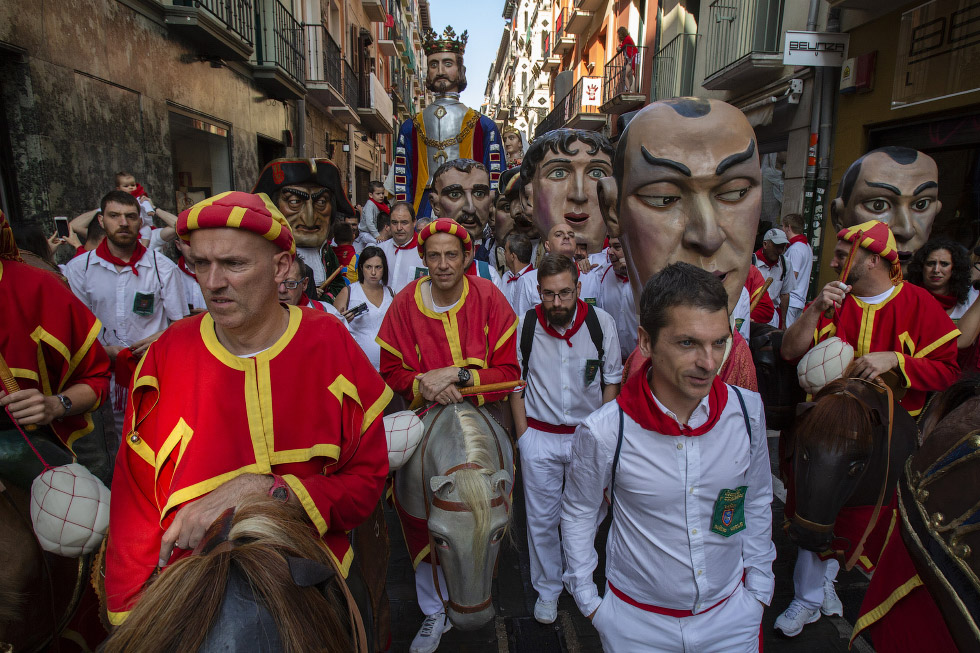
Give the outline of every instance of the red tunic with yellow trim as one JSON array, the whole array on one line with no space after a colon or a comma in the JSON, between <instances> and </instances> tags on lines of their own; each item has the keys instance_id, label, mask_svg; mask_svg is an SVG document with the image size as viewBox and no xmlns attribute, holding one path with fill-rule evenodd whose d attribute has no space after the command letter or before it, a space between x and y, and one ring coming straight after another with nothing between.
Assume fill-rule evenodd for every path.
<instances>
[{"instance_id":1,"label":"red tunic with yellow trim","mask_svg":"<svg viewBox=\"0 0 980 653\"><path fill-rule=\"evenodd\" d=\"M110 372L108 356L97 340L103 325L54 274L19 262L6 260L0 262L0 352L22 390L38 388L44 395L55 395L76 384L86 384L96 393L97 401L93 411L108 395ZM93 428L91 412L55 420L50 427L68 448L79 438L91 432Z\"/></svg>"},{"instance_id":2,"label":"red tunic with yellow trim","mask_svg":"<svg viewBox=\"0 0 980 653\"><path fill-rule=\"evenodd\" d=\"M482 278L464 275L462 295L456 305L446 313L438 313L424 306L422 295L423 284L429 282L430 277L424 277L411 283L396 295L385 317L376 340L381 347L380 371L388 385L411 402L420 396L417 376L428 371L452 366L472 369L474 386L519 380L520 374L516 353L516 337L517 317L504 296L491 282ZM478 403L500 400L510 391L479 396Z\"/></svg>"},{"instance_id":3,"label":"red tunic with yellow trim","mask_svg":"<svg viewBox=\"0 0 980 653\"><path fill-rule=\"evenodd\" d=\"M286 333L269 349L247 358L236 357L219 343L211 315L194 316L175 323L149 348L134 378L125 419L126 429L113 480L105 582L110 622L122 623L157 564L162 535L180 508L242 473L280 474L301 503L310 520L346 574L353 556L346 533L370 515L380 497L388 470L387 447L381 415L392 394L339 320L322 312L291 306ZM190 553L176 549L171 562Z\"/></svg>"},{"instance_id":4,"label":"red tunic with yellow trim","mask_svg":"<svg viewBox=\"0 0 980 653\"><path fill-rule=\"evenodd\" d=\"M851 295L847 296L842 306L830 320L821 314L814 336L814 345L835 335L853 346L855 359L869 352L893 351L898 355L899 364L896 370L908 391L900 403L914 418L924 407L927 391L944 391L955 381L959 374L956 339L960 333L940 305L925 289L902 281L894 289L889 297L879 304L869 305Z\"/></svg>"}]
</instances>

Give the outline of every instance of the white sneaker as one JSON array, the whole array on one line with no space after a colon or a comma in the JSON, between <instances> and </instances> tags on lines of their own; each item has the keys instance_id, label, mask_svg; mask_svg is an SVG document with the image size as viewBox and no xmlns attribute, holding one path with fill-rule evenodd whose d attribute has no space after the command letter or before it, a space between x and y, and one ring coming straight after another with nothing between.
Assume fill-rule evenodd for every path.
<instances>
[{"instance_id":1,"label":"white sneaker","mask_svg":"<svg viewBox=\"0 0 980 653\"><path fill-rule=\"evenodd\" d=\"M821 607L822 614L828 616L843 616L843 608L842 603L835 591L834 584L834 580L829 578L825 578L823 584L824 597Z\"/></svg>"},{"instance_id":2,"label":"white sneaker","mask_svg":"<svg viewBox=\"0 0 980 653\"><path fill-rule=\"evenodd\" d=\"M445 612L440 612L426 617L419 631L413 640L410 649L410 653L433 653L438 649L441 638L443 634L451 629L452 625L446 616Z\"/></svg>"},{"instance_id":3,"label":"white sneaker","mask_svg":"<svg viewBox=\"0 0 980 653\"><path fill-rule=\"evenodd\" d=\"M554 623L557 617L557 612L558 600L544 601L539 597L536 601L534 609L534 617L539 623L546 624L550 624Z\"/></svg>"},{"instance_id":4,"label":"white sneaker","mask_svg":"<svg viewBox=\"0 0 980 653\"><path fill-rule=\"evenodd\" d=\"M819 609L811 610L798 600L794 599L789 606L777 619L774 625L774 629L782 631L787 637L794 637L800 633L805 625L815 622L821 618L821 613Z\"/></svg>"}]
</instances>

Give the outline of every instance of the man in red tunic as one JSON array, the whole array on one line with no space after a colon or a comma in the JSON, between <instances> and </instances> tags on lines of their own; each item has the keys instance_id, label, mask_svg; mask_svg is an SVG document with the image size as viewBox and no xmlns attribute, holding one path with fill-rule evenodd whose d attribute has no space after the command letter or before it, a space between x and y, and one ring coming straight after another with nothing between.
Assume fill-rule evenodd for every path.
<instances>
[{"instance_id":1,"label":"man in red tunic","mask_svg":"<svg viewBox=\"0 0 980 653\"><path fill-rule=\"evenodd\" d=\"M464 264L472 247L470 236L461 224L449 219L441 218L423 228L419 235L420 254L431 275L412 282L393 299L376 339L381 347L380 372L389 386L415 405L429 400L445 404L462 402L461 387L516 381L520 378L516 346L517 317L505 298L491 281L464 273ZM432 652L437 648L442 634L450 627L437 591L427 553L426 522L398 512L414 564L419 604L426 618L411 647L412 652ZM476 396L477 403L498 401L508 395L506 391ZM446 592L441 570L437 568L442 594Z\"/></svg>"},{"instance_id":2,"label":"man in red tunic","mask_svg":"<svg viewBox=\"0 0 980 653\"><path fill-rule=\"evenodd\" d=\"M956 339L959 332L938 302L924 289L903 281L895 238L886 224L879 221L870 221L840 230L831 267L839 271L845 262L853 242L862 234L846 284L830 281L784 334L781 354L788 360L799 358L812 346L835 335L854 347L854 376L870 380L887 373L895 373L901 386L907 390L900 403L914 418L922 411L927 392L945 390L958 376ZM839 565L834 560L822 561L812 552L800 550L794 575L796 597L774 626L791 637L824 614L838 613L841 605L832 586ZM834 532L856 543L867 524L853 519L856 535ZM877 561L880 550L866 552L871 566ZM886 522L891 513L883 510L878 523ZM787 494L795 492L791 482L787 484ZM833 308L833 316L829 318L823 314ZM838 516L838 525L847 521Z\"/></svg>"},{"instance_id":3,"label":"man in red tunic","mask_svg":"<svg viewBox=\"0 0 980 653\"><path fill-rule=\"evenodd\" d=\"M276 287L285 279L296 252L293 237L284 217L266 195L229 192L205 200L180 214L177 233L190 244L195 271L210 312L176 322L149 348L134 377L113 484L105 582L110 622L120 624L138 599L141 588L154 571L190 554L201 540L206 528L226 509L238 505L249 496L266 495L303 506L313 531L324 541L346 576L353 558L347 534L369 516L379 499L388 470L386 442L380 417L392 394L340 322L319 311L280 304Z\"/></svg>"}]
</instances>

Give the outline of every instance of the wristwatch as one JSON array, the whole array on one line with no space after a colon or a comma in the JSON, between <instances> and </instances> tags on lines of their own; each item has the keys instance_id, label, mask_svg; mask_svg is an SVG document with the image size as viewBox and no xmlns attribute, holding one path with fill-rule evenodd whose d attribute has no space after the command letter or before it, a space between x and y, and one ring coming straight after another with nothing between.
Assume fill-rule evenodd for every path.
<instances>
[{"instance_id":1,"label":"wristwatch","mask_svg":"<svg viewBox=\"0 0 980 653\"><path fill-rule=\"evenodd\" d=\"M287 502L289 498L289 491L288 486L280 475L272 474L274 482L269 491L269 496L281 502Z\"/></svg>"},{"instance_id":2,"label":"wristwatch","mask_svg":"<svg viewBox=\"0 0 980 653\"><path fill-rule=\"evenodd\" d=\"M73 405L71 400L63 394L59 394L55 396L59 401L65 410L63 417L67 415L71 410Z\"/></svg>"},{"instance_id":3,"label":"wristwatch","mask_svg":"<svg viewBox=\"0 0 980 653\"><path fill-rule=\"evenodd\" d=\"M462 387L468 384L472 377L471 373L468 369L464 368L460 368L458 372L458 380L456 385Z\"/></svg>"}]
</instances>

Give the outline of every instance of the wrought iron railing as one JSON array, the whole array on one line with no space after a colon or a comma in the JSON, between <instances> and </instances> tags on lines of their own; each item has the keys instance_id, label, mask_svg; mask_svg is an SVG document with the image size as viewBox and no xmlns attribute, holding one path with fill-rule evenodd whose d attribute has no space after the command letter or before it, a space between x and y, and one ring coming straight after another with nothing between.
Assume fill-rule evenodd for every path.
<instances>
[{"instance_id":1,"label":"wrought iron railing","mask_svg":"<svg viewBox=\"0 0 980 653\"><path fill-rule=\"evenodd\" d=\"M194 7L205 10L221 22L239 37L250 45L254 43L254 30L253 25L254 9L252 0L174 0L173 4L179 6Z\"/></svg>"},{"instance_id":2,"label":"wrought iron railing","mask_svg":"<svg viewBox=\"0 0 980 653\"><path fill-rule=\"evenodd\" d=\"M706 35L705 70L707 78L719 72L752 52L779 53L784 0L715 0L709 5Z\"/></svg>"},{"instance_id":3,"label":"wrought iron railing","mask_svg":"<svg viewBox=\"0 0 980 653\"><path fill-rule=\"evenodd\" d=\"M567 14L567 8L562 8L555 23L554 36L552 48L553 54L558 48L566 26Z\"/></svg>"},{"instance_id":4,"label":"wrought iron railing","mask_svg":"<svg viewBox=\"0 0 980 653\"><path fill-rule=\"evenodd\" d=\"M696 48L697 34L679 34L674 38L653 57L653 87L651 95L651 101L676 97L683 97L693 95L693 85L694 56Z\"/></svg>"},{"instance_id":5,"label":"wrought iron railing","mask_svg":"<svg viewBox=\"0 0 980 653\"><path fill-rule=\"evenodd\" d=\"M344 61L340 46L334 40L329 33L325 31L324 59L325 63L326 80L338 93L342 93L343 89L342 82L343 67Z\"/></svg>"},{"instance_id":6,"label":"wrought iron railing","mask_svg":"<svg viewBox=\"0 0 980 653\"><path fill-rule=\"evenodd\" d=\"M551 40L551 36L550 32L545 32L542 37L542 52L545 58L550 57L552 53Z\"/></svg>"},{"instance_id":7,"label":"wrought iron railing","mask_svg":"<svg viewBox=\"0 0 980 653\"><path fill-rule=\"evenodd\" d=\"M359 106L359 95L358 80L350 64L345 60L343 63L343 96L346 103L351 107L355 107Z\"/></svg>"},{"instance_id":8,"label":"wrought iron railing","mask_svg":"<svg viewBox=\"0 0 980 653\"><path fill-rule=\"evenodd\" d=\"M634 94L639 93L639 84L646 67L646 54L647 48L643 46L634 46L637 50L631 54L626 50L622 50L606 63L603 72L603 103L623 94Z\"/></svg>"},{"instance_id":9,"label":"wrought iron railing","mask_svg":"<svg viewBox=\"0 0 980 653\"><path fill-rule=\"evenodd\" d=\"M262 6L262 11L256 13L265 28L261 34L257 51L258 64L274 64L298 81L303 80L305 59L304 52L304 31L302 26L279 0L266 0ZM271 43L262 43L269 35L267 29L271 26Z\"/></svg>"},{"instance_id":10,"label":"wrought iron railing","mask_svg":"<svg viewBox=\"0 0 980 653\"><path fill-rule=\"evenodd\" d=\"M535 137L567 125L577 114L600 114L599 106L583 106L583 98L585 94L585 84L588 78L583 77L575 84L567 95L555 104L554 108L538 125L535 131Z\"/></svg>"}]
</instances>

